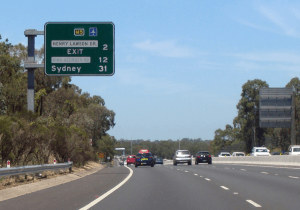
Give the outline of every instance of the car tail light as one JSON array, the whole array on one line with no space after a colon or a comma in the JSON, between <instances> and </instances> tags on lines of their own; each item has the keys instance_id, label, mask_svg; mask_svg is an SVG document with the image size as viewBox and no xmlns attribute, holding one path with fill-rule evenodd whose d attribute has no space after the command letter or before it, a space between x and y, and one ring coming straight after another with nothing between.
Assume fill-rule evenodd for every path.
<instances>
[{"instance_id":1,"label":"car tail light","mask_svg":"<svg viewBox=\"0 0 300 210\"><path fill-rule=\"evenodd\" d=\"M197 156L197 158L200 158L200 156Z\"/></svg>"},{"instance_id":2,"label":"car tail light","mask_svg":"<svg viewBox=\"0 0 300 210\"><path fill-rule=\"evenodd\" d=\"M191 155L188 156L191 157Z\"/></svg>"},{"instance_id":3,"label":"car tail light","mask_svg":"<svg viewBox=\"0 0 300 210\"><path fill-rule=\"evenodd\" d=\"M210 158L211 156L212 155L207 156Z\"/></svg>"}]
</instances>

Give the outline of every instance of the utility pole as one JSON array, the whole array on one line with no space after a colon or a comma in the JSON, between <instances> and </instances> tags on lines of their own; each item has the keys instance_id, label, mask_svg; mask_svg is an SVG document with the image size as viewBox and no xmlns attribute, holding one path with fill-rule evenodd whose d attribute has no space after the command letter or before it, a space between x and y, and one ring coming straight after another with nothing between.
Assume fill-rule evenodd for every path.
<instances>
[{"instance_id":1,"label":"utility pole","mask_svg":"<svg viewBox=\"0 0 300 210\"><path fill-rule=\"evenodd\" d=\"M292 122L291 129L291 145L296 145L297 141L296 143L296 132L295 117L295 93L293 93L292 98L292 119L291 124Z\"/></svg>"}]
</instances>

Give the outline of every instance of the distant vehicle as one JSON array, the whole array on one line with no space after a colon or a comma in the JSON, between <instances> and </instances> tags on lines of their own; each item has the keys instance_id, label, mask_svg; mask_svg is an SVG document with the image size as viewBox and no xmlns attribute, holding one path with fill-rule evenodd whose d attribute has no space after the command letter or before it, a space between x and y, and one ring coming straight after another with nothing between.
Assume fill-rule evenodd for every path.
<instances>
[{"instance_id":1,"label":"distant vehicle","mask_svg":"<svg viewBox=\"0 0 300 210\"><path fill-rule=\"evenodd\" d=\"M232 156L246 156L244 152L234 152L233 151Z\"/></svg>"},{"instance_id":2,"label":"distant vehicle","mask_svg":"<svg viewBox=\"0 0 300 210\"><path fill-rule=\"evenodd\" d=\"M190 152L187 150L177 150L175 153L175 154L173 158L173 165L175 166L179 163L188 163L188 165L191 165L192 159Z\"/></svg>"},{"instance_id":3,"label":"distant vehicle","mask_svg":"<svg viewBox=\"0 0 300 210\"><path fill-rule=\"evenodd\" d=\"M300 145L290 145L289 150L289 155L300 155Z\"/></svg>"},{"instance_id":4,"label":"distant vehicle","mask_svg":"<svg viewBox=\"0 0 300 210\"><path fill-rule=\"evenodd\" d=\"M135 163L135 167L142 166L149 166L154 167L154 163L155 165L154 159L151 153L149 152L145 153L138 153L136 156Z\"/></svg>"},{"instance_id":5,"label":"distant vehicle","mask_svg":"<svg viewBox=\"0 0 300 210\"><path fill-rule=\"evenodd\" d=\"M265 147L253 147L251 154L251 156L269 156L272 154L270 154L268 149Z\"/></svg>"},{"instance_id":6,"label":"distant vehicle","mask_svg":"<svg viewBox=\"0 0 300 210\"><path fill-rule=\"evenodd\" d=\"M163 159L161 158L156 158L155 160L155 164L163 164Z\"/></svg>"},{"instance_id":7,"label":"distant vehicle","mask_svg":"<svg viewBox=\"0 0 300 210\"><path fill-rule=\"evenodd\" d=\"M135 160L136 156L134 155L131 155L127 156L127 165L131 164L135 164Z\"/></svg>"},{"instance_id":8,"label":"distant vehicle","mask_svg":"<svg viewBox=\"0 0 300 210\"><path fill-rule=\"evenodd\" d=\"M205 163L203 162L210 164L212 164L212 158L209 152L207 151L200 151L198 152L197 153L195 159L195 165L198 165L198 163Z\"/></svg>"},{"instance_id":9,"label":"distant vehicle","mask_svg":"<svg viewBox=\"0 0 300 210\"><path fill-rule=\"evenodd\" d=\"M149 150L147 149L141 149L141 151L140 149L138 153L142 154L143 153L149 153Z\"/></svg>"},{"instance_id":10,"label":"distant vehicle","mask_svg":"<svg viewBox=\"0 0 300 210\"><path fill-rule=\"evenodd\" d=\"M232 155L228 152L221 152L218 157L229 157Z\"/></svg>"}]
</instances>

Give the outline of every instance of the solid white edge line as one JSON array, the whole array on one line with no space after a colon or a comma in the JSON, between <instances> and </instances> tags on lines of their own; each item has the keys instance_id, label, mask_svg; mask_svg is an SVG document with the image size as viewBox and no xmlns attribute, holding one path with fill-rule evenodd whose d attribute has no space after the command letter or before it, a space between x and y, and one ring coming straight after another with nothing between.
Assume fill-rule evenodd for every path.
<instances>
[{"instance_id":1,"label":"solid white edge line","mask_svg":"<svg viewBox=\"0 0 300 210\"><path fill-rule=\"evenodd\" d=\"M257 207L262 207L262 206L258 204L251 200L245 200L254 206Z\"/></svg>"},{"instance_id":2,"label":"solid white edge line","mask_svg":"<svg viewBox=\"0 0 300 210\"><path fill-rule=\"evenodd\" d=\"M87 210L95 205L101 201L109 195L118 189L130 179L133 173L133 170L127 166L124 166L130 170L130 171L129 175L120 183L116 186L104 194L87 205L79 209L80 210Z\"/></svg>"}]
</instances>

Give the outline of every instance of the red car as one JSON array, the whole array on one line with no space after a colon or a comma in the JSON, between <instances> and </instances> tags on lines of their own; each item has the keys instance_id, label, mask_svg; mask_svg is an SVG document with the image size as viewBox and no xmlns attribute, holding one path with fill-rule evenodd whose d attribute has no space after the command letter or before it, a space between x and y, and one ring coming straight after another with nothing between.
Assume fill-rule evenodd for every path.
<instances>
[{"instance_id":1,"label":"red car","mask_svg":"<svg viewBox=\"0 0 300 210\"><path fill-rule=\"evenodd\" d=\"M129 155L127 158L127 165L131 164L135 164L135 162L136 156L134 155Z\"/></svg>"}]
</instances>

